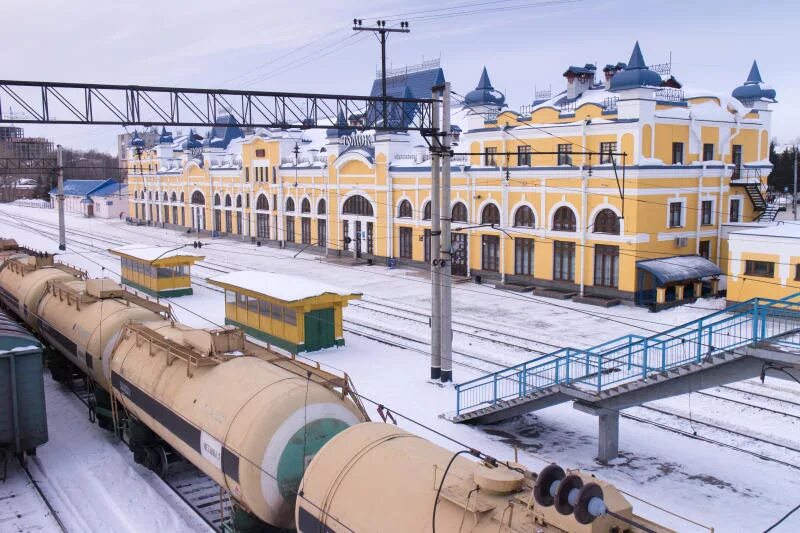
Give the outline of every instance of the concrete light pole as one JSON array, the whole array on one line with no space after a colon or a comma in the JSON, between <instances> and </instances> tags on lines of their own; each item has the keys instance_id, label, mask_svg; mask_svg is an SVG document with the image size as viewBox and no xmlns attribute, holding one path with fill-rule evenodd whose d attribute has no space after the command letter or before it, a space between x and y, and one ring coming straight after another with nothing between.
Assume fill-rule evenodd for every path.
<instances>
[{"instance_id":1,"label":"concrete light pole","mask_svg":"<svg viewBox=\"0 0 800 533\"><path fill-rule=\"evenodd\" d=\"M59 231L59 250L63 251L66 250L65 235L64 193L63 164L63 151L61 145L57 145L57 197L58 209Z\"/></svg>"}]
</instances>

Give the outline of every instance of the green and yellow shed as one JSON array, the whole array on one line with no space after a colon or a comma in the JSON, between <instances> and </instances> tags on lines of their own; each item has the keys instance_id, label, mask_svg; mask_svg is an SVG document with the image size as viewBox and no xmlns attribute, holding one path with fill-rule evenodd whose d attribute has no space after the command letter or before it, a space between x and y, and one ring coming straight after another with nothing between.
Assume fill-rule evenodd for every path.
<instances>
[{"instance_id":1,"label":"green and yellow shed","mask_svg":"<svg viewBox=\"0 0 800 533\"><path fill-rule=\"evenodd\" d=\"M342 319L342 310L351 299L359 299L361 294L332 287L326 284L293 276L255 271L240 271L225 274L208 279L209 283L225 289L225 324L239 326L250 335L293 353L314 351L334 346L344 346Z\"/></svg>"},{"instance_id":2,"label":"green and yellow shed","mask_svg":"<svg viewBox=\"0 0 800 533\"><path fill-rule=\"evenodd\" d=\"M183 251L183 247L171 247L136 244L132 244L108 250L121 258L121 283L150 295L158 297L173 297L193 294L190 276L191 266L197 261L203 260L204 256Z\"/></svg>"}]
</instances>

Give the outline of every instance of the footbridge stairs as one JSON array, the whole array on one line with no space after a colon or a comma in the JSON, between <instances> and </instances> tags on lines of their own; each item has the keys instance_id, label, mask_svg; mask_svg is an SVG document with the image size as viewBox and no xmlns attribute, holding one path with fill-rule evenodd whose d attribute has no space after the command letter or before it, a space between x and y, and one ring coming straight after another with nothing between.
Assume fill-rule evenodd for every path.
<instances>
[{"instance_id":1,"label":"footbridge stairs","mask_svg":"<svg viewBox=\"0 0 800 533\"><path fill-rule=\"evenodd\" d=\"M574 408L599 416L598 460L607 461L618 455L619 411L643 403L759 376L773 368L781 368L781 372L770 372L769 376L789 378L787 373L800 378L800 292L780 300L756 298L651 336L628 335L587 349L565 348L509 368L457 385L457 407L453 422L491 423L566 402L573 402Z\"/></svg>"}]
</instances>

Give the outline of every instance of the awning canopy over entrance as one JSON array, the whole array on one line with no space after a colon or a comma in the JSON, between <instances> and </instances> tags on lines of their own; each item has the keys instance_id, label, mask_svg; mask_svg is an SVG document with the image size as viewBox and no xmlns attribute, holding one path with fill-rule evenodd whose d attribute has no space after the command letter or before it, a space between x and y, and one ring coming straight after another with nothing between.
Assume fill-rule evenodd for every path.
<instances>
[{"instance_id":1,"label":"awning canopy over entrance","mask_svg":"<svg viewBox=\"0 0 800 533\"><path fill-rule=\"evenodd\" d=\"M722 275L720 268L709 260L699 256L677 256L673 257L637 261L636 268L651 273L658 286L662 286L683 281L695 280Z\"/></svg>"}]
</instances>

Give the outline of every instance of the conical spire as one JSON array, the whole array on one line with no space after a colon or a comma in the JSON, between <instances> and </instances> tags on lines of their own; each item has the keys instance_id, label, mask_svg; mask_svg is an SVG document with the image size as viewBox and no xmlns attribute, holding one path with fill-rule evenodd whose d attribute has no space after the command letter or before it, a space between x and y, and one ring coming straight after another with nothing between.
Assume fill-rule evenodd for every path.
<instances>
[{"instance_id":1,"label":"conical spire","mask_svg":"<svg viewBox=\"0 0 800 533\"><path fill-rule=\"evenodd\" d=\"M476 88L478 90L492 90L494 89L490 81L486 67L484 65L480 79Z\"/></svg>"},{"instance_id":2,"label":"conical spire","mask_svg":"<svg viewBox=\"0 0 800 533\"><path fill-rule=\"evenodd\" d=\"M763 81L761 77L759 69L756 60L754 60L749 73L746 83L762 83Z\"/></svg>"},{"instance_id":3,"label":"conical spire","mask_svg":"<svg viewBox=\"0 0 800 533\"><path fill-rule=\"evenodd\" d=\"M629 70L636 69L643 69L648 68L644 60L643 55L641 51L640 46L637 40L634 47L630 59L626 68Z\"/></svg>"}]
</instances>

